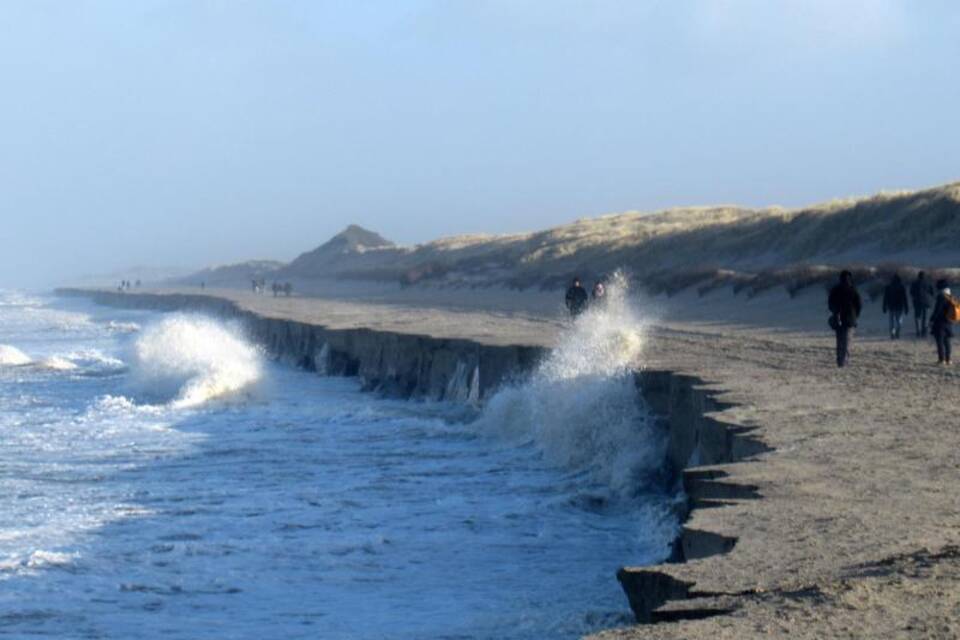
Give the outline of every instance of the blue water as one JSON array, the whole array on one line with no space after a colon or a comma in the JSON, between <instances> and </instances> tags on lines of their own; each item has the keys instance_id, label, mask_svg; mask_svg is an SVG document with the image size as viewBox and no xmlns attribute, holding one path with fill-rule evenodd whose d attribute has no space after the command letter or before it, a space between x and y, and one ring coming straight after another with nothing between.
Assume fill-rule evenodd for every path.
<instances>
[{"instance_id":1,"label":"blue water","mask_svg":"<svg viewBox=\"0 0 960 640\"><path fill-rule=\"evenodd\" d=\"M625 387L602 370L561 377L547 371L529 388L511 389L482 411L445 404L383 400L359 392L357 380L325 378L272 363L243 338L242 327L192 316L129 312L8 292L0 294L0 629L4 635L94 638L569 638L630 621L629 608L614 575L619 566L656 562L666 555L677 526L671 508L675 497L661 490L656 470L663 446L636 406L603 395L627 398ZM571 424L543 409L558 392L574 404L562 409ZM587 395L577 401L562 387L567 377ZM587 424L598 413L591 401L614 413Z\"/></svg>"}]
</instances>

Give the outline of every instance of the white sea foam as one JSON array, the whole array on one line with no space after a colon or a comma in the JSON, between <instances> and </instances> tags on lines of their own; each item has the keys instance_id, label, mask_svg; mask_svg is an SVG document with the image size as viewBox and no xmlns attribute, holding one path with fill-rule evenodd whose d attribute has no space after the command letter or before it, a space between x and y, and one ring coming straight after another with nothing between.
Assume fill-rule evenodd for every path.
<instances>
[{"instance_id":1,"label":"white sea foam","mask_svg":"<svg viewBox=\"0 0 960 640\"><path fill-rule=\"evenodd\" d=\"M199 316L176 314L144 329L133 345L131 361L131 379L135 392L149 396L153 400L169 401L176 408L193 407L212 399L230 397L251 389L262 377L262 365L260 351L243 338L236 327Z\"/></svg>"},{"instance_id":2,"label":"white sea foam","mask_svg":"<svg viewBox=\"0 0 960 640\"><path fill-rule=\"evenodd\" d=\"M59 371L68 371L75 370L78 368L77 364L66 358L59 356L52 356L42 360L39 364L44 368Z\"/></svg>"},{"instance_id":3,"label":"white sea foam","mask_svg":"<svg viewBox=\"0 0 960 640\"><path fill-rule=\"evenodd\" d=\"M37 307L42 305L42 300L36 297L20 291L0 290L0 307Z\"/></svg>"},{"instance_id":4,"label":"white sea foam","mask_svg":"<svg viewBox=\"0 0 960 640\"><path fill-rule=\"evenodd\" d=\"M587 472L593 480L609 487L618 494L627 495L634 491L640 474L658 469L663 461L663 437L657 435L635 387L632 371L638 364L644 341L644 324L641 316L628 297L624 277L616 276L607 289L606 301L591 308L576 320L562 335L558 346L525 383L505 388L491 398L477 422L482 430L515 442L533 442L550 462L573 471Z\"/></svg>"},{"instance_id":5,"label":"white sea foam","mask_svg":"<svg viewBox=\"0 0 960 640\"><path fill-rule=\"evenodd\" d=\"M0 344L0 366L20 366L32 363L32 359L22 351L17 348L10 345L6 345Z\"/></svg>"},{"instance_id":6,"label":"white sea foam","mask_svg":"<svg viewBox=\"0 0 960 640\"><path fill-rule=\"evenodd\" d=\"M109 321L106 326L109 331L115 333L133 333L141 330L140 324L133 322Z\"/></svg>"},{"instance_id":7,"label":"white sea foam","mask_svg":"<svg viewBox=\"0 0 960 640\"><path fill-rule=\"evenodd\" d=\"M124 396L117 396L108 394L98 398L87 412L99 417L102 413L118 413L133 412L137 410L137 405L131 400Z\"/></svg>"},{"instance_id":8,"label":"white sea foam","mask_svg":"<svg viewBox=\"0 0 960 640\"><path fill-rule=\"evenodd\" d=\"M71 351L63 356L67 359L87 369L103 371L118 371L126 368L126 364L118 358L107 354L100 350L95 348L85 348Z\"/></svg>"},{"instance_id":9,"label":"white sea foam","mask_svg":"<svg viewBox=\"0 0 960 640\"><path fill-rule=\"evenodd\" d=\"M20 556L14 555L0 561L0 577L4 574L12 574L31 573L43 569L70 567L77 560L77 554L49 551L39 549Z\"/></svg>"}]
</instances>

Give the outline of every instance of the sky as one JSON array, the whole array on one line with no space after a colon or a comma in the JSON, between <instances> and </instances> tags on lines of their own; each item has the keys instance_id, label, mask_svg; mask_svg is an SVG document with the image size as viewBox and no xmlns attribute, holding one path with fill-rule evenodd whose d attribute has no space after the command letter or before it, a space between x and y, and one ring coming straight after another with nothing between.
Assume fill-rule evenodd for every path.
<instances>
[{"instance_id":1,"label":"sky","mask_svg":"<svg viewBox=\"0 0 960 640\"><path fill-rule=\"evenodd\" d=\"M382 0L0 0L0 286L45 286L137 265L196 267L258 258L291 259L355 222L405 245L459 233L528 231L605 213L713 203L796 206L883 190L919 188L960 179L960 2L930 0Z\"/></svg>"}]
</instances>

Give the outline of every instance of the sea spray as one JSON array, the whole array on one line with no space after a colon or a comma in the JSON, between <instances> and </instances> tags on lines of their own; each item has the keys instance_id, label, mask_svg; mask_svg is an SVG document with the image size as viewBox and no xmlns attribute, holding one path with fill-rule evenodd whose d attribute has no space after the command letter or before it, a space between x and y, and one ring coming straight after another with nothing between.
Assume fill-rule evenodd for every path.
<instances>
[{"instance_id":1,"label":"sea spray","mask_svg":"<svg viewBox=\"0 0 960 640\"><path fill-rule=\"evenodd\" d=\"M151 400L169 401L176 408L193 407L215 398L224 398L248 390L262 378L262 365L260 351L243 338L237 327L199 316L177 314L165 318L142 331L133 344L131 358L131 384L136 393L147 396Z\"/></svg>"},{"instance_id":2,"label":"sea spray","mask_svg":"<svg viewBox=\"0 0 960 640\"><path fill-rule=\"evenodd\" d=\"M628 295L625 278L618 273L612 280L602 301L596 302L561 334L558 345L527 381L501 390L490 399L476 423L481 430L513 442L531 442L541 450L549 462L572 471L587 473L593 482L606 486L616 495L627 496L636 493L646 474L657 473L662 466L665 443L637 392L632 371L637 366L644 342L644 322Z\"/></svg>"},{"instance_id":3,"label":"sea spray","mask_svg":"<svg viewBox=\"0 0 960 640\"><path fill-rule=\"evenodd\" d=\"M22 351L13 346L0 344L0 366L20 366L32 363L32 359Z\"/></svg>"}]
</instances>

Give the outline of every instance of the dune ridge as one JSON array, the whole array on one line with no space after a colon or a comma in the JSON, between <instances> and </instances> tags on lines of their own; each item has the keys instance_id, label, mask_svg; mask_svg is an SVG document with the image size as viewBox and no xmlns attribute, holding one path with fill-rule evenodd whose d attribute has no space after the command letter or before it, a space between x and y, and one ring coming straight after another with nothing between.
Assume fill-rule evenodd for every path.
<instances>
[{"instance_id":1,"label":"dune ridge","mask_svg":"<svg viewBox=\"0 0 960 640\"><path fill-rule=\"evenodd\" d=\"M374 233L353 225L326 243L265 274L272 279L311 284L333 279L449 287L557 288L574 274L593 279L624 267L634 279L657 292L673 293L695 285L705 291L727 284L754 293L783 284L792 293L831 277L835 266L856 266L861 280L879 279L906 267L945 268L960 262L960 181L924 190L882 193L867 197L843 199L794 209L775 207L752 209L734 206L684 207L648 213L634 211L588 218L542 231L504 235L465 235L443 238L411 247L398 246ZM249 272L242 264L223 274L237 285L249 285ZM201 272L179 282L194 284L209 273Z\"/></svg>"}]
</instances>

